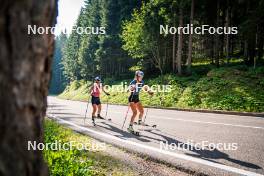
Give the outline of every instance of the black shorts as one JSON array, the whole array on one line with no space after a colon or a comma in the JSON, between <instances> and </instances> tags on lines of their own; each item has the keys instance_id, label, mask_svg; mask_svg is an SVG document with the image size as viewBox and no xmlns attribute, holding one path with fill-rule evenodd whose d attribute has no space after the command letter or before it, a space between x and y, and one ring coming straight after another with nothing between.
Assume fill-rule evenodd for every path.
<instances>
[{"instance_id":1,"label":"black shorts","mask_svg":"<svg viewBox=\"0 0 264 176\"><path fill-rule=\"evenodd\" d=\"M131 94L128 99L129 103L130 102L138 103L140 100L139 99L139 95L135 95Z\"/></svg>"},{"instance_id":2,"label":"black shorts","mask_svg":"<svg viewBox=\"0 0 264 176\"><path fill-rule=\"evenodd\" d=\"M92 96L91 101L92 104L96 104L97 105L101 104L100 99L101 98L97 97Z\"/></svg>"}]
</instances>

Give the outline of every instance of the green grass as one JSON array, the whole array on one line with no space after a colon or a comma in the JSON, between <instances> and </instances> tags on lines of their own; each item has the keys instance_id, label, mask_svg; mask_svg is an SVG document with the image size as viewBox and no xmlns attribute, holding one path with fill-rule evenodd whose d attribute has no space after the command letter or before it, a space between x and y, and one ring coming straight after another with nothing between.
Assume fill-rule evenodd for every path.
<instances>
[{"instance_id":1,"label":"green grass","mask_svg":"<svg viewBox=\"0 0 264 176\"><path fill-rule=\"evenodd\" d=\"M172 86L173 91L168 93L156 93L151 100L147 94L148 93L141 93L141 100L144 105L167 107L172 107L192 109L198 109L221 110L247 112L264 112L264 67L258 67L255 69L240 65L241 66L236 66L216 68L210 66L204 67L195 66L192 76L184 77L179 77L175 75L165 75L153 79L145 80L148 85L161 84L168 84ZM89 100L87 84L83 81L74 81L63 93L58 96L61 98L75 100ZM123 104L127 104L128 93L111 92L111 96L109 98L109 103ZM102 102L106 102L107 98L104 94L102 97ZM116 84L120 84L120 82L115 82Z\"/></svg>"},{"instance_id":2,"label":"green grass","mask_svg":"<svg viewBox=\"0 0 264 176\"><path fill-rule=\"evenodd\" d=\"M72 150L56 150L58 151L50 150L44 150L44 157L49 167L50 175L55 176L96 176L100 176L111 175L115 176L128 175L126 176L135 175L132 170L132 169L125 165L120 161L108 155L102 151L86 150L77 150L76 148ZM89 145L93 145L90 138L86 136L76 133L69 129L57 124L53 121L49 120L45 120L44 131L44 139L45 143L53 143L56 141L60 141L61 144L66 143L70 141L74 141L78 143L84 143L88 145L89 149Z\"/></svg>"},{"instance_id":3,"label":"green grass","mask_svg":"<svg viewBox=\"0 0 264 176\"><path fill-rule=\"evenodd\" d=\"M206 77L199 79L196 83L189 86L185 89L181 97L177 103L177 107L183 108L202 109L209 109L224 110L235 111L258 112L264 112L264 97L263 70L253 70L251 69L246 71L235 68L226 68L224 69L215 69L209 72Z\"/></svg>"}]
</instances>

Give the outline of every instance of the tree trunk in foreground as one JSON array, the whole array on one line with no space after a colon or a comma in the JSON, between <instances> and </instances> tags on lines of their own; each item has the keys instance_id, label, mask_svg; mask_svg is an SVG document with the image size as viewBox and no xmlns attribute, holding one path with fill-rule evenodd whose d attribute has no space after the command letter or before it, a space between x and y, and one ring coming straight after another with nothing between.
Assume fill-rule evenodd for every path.
<instances>
[{"instance_id":1,"label":"tree trunk in foreground","mask_svg":"<svg viewBox=\"0 0 264 176\"><path fill-rule=\"evenodd\" d=\"M52 0L48 1L44 0L4 0L1 1L0 14L0 98L0 175L7 176L41 176L48 175L48 170L43 160L41 151L28 150L28 141L43 142L43 135L42 124L46 109L47 103L46 99L48 92L48 85L50 78L51 66L51 62L53 51L53 35L33 35L35 34L28 35L27 29L28 25L35 25L45 27L54 25L55 21L57 5L56 0Z\"/></svg>"}]
</instances>

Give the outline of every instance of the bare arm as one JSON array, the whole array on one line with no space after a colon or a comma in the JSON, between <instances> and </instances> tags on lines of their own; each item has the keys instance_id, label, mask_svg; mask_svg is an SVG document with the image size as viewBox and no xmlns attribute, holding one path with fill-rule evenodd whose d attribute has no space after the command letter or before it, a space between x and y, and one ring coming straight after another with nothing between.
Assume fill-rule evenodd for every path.
<instances>
[{"instance_id":1,"label":"bare arm","mask_svg":"<svg viewBox=\"0 0 264 176\"><path fill-rule=\"evenodd\" d=\"M109 93L105 91L105 86L102 86L102 90L105 94L109 96L110 94Z\"/></svg>"},{"instance_id":2,"label":"bare arm","mask_svg":"<svg viewBox=\"0 0 264 176\"><path fill-rule=\"evenodd\" d=\"M91 94L94 87L94 85L91 85L89 89L89 93Z\"/></svg>"}]
</instances>

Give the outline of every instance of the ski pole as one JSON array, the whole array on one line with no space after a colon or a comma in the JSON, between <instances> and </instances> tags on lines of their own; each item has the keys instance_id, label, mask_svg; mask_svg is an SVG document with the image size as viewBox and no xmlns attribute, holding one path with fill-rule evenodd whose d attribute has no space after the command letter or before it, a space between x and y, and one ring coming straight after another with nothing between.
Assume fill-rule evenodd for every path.
<instances>
[{"instance_id":1,"label":"ski pole","mask_svg":"<svg viewBox=\"0 0 264 176\"><path fill-rule=\"evenodd\" d=\"M130 108L130 104L128 107L128 110L127 110L125 118L122 126L122 131L123 129L125 124L128 114Z\"/></svg>"},{"instance_id":2,"label":"ski pole","mask_svg":"<svg viewBox=\"0 0 264 176\"><path fill-rule=\"evenodd\" d=\"M147 108L145 116L143 123L145 124L146 119L148 112L149 108Z\"/></svg>"},{"instance_id":3,"label":"ski pole","mask_svg":"<svg viewBox=\"0 0 264 176\"><path fill-rule=\"evenodd\" d=\"M84 121L84 125L85 123L86 117L89 105L89 99L88 101L85 114Z\"/></svg>"},{"instance_id":4,"label":"ski pole","mask_svg":"<svg viewBox=\"0 0 264 176\"><path fill-rule=\"evenodd\" d=\"M145 123L146 119L148 114L149 108L147 108L145 116L143 123ZM152 96L150 96L150 103L152 99Z\"/></svg>"},{"instance_id":5,"label":"ski pole","mask_svg":"<svg viewBox=\"0 0 264 176\"><path fill-rule=\"evenodd\" d=\"M84 121L84 125L85 123L85 122L87 115L89 104L91 100L90 101L88 96L88 100L85 114ZM93 77L91 77L92 79L90 86L89 84L88 87L89 89L93 84Z\"/></svg>"},{"instance_id":6,"label":"ski pole","mask_svg":"<svg viewBox=\"0 0 264 176\"><path fill-rule=\"evenodd\" d=\"M109 102L108 104L109 100L109 96L108 98L109 95L107 95L107 105L106 110L105 119L107 119L108 112L108 108ZM108 120L109 120L109 119L108 118Z\"/></svg>"},{"instance_id":7,"label":"ski pole","mask_svg":"<svg viewBox=\"0 0 264 176\"><path fill-rule=\"evenodd\" d=\"M86 110L84 120L84 125L85 123L85 122L87 115L89 105L90 101L88 98L88 100Z\"/></svg>"},{"instance_id":8,"label":"ski pole","mask_svg":"<svg viewBox=\"0 0 264 176\"><path fill-rule=\"evenodd\" d=\"M127 110L125 118L122 126L122 131L125 124L128 114L130 107L130 102L128 105L128 110ZM133 101L134 93L132 93L131 97L131 101L132 99Z\"/></svg>"}]
</instances>

